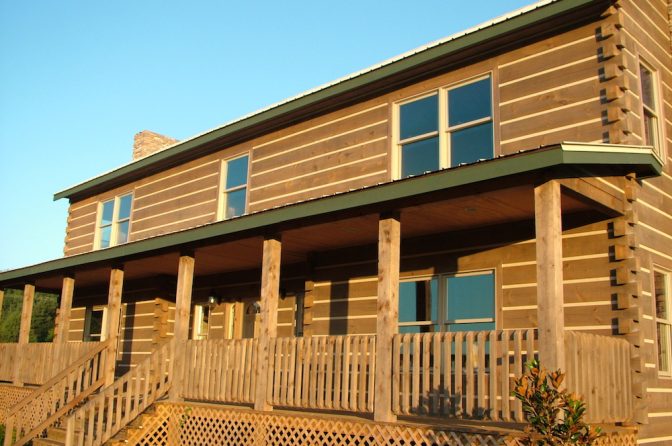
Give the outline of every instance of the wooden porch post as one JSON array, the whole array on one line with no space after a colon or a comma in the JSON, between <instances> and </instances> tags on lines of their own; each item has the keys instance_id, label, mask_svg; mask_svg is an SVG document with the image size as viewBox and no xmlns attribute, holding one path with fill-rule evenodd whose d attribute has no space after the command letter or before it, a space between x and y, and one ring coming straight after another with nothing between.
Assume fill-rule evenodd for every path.
<instances>
[{"instance_id":1,"label":"wooden porch post","mask_svg":"<svg viewBox=\"0 0 672 446\"><path fill-rule=\"evenodd\" d=\"M398 301L400 258L400 216L398 212L391 215L381 215L379 222L378 247L378 266L376 352L375 386L374 417L375 421L388 422L396 422L396 416L392 410L392 366L394 358L392 358L392 344L394 335L398 333Z\"/></svg>"},{"instance_id":2,"label":"wooden porch post","mask_svg":"<svg viewBox=\"0 0 672 446\"><path fill-rule=\"evenodd\" d=\"M263 252L261 286L261 326L258 344L258 364L255 374L256 389L254 410L265 411L272 410L272 406L268 403L267 394L269 382L267 378L270 352L270 338L277 338L277 317L280 283L281 251L281 240L279 235L265 237L263 244Z\"/></svg>"},{"instance_id":3,"label":"wooden porch post","mask_svg":"<svg viewBox=\"0 0 672 446\"><path fill-rule=\"evenodd\" d=\"M107 387L114 383L116 366L120 321L124 271L120 268L113 268L110 273L107 310L107 323L104 329L103 337L110 342L107 352L105 367L105 382L104 386Z\"/></svg>"},{"instance_id":4,"label":"wooden porch post","mask_svg":"<svg viewBox=\"0 0 672 446\"><path fill-rule=\"evenodd\" d=\"M2 312L4 300L4 293L5 293L4 289L0 289L0 322L2 319Z\"/></svg>"},{"instance_id":5,"label":"wooden porch post","mask_svg":"<svg viewBox=\"0 0 672 446\"><path fill-rule=\"evenodd\" d=\"M63 276L62 287L60 299L59 316L58 324L55 329L54 349L55 347L53 371L57 373L69 364L66 364L65 349L67 345L70 323L72 302L74 291L74 278L69 276Z\"/></svg>"},{"instance_id":6,"label":"wooden porch post","mask_svg":"<svg viewBox=\"0 0 672 446\"><path fill-rule=\"evenodd\" d=\"M192 253L181 255L179 259L176 295L176 303L174 329L174 349L172 362L173 366L172 377L172 384L169 392L169 396L172 401L180 401L182 398L184 360L186 345L186 341L188 340L194 270L195 266L195 258Z\"/></svg>"},{"instance_id":7,"label":"wooden porch post","mask_svg":"<svg viewBox=\"0 0 672 446\"><path fill-rule=\"evenodd\" d=\"M535 211L537 282L537 308L539 339L539 356L542 366L550 370L565 369L564 328L564 308L562 242L561 197L559 181L551 180L536 187L534 192L535 204Z\"/></svg>"},{"instance_id":8,"label":"wooden porch post","mask_svg":"<svg viewBox=\"0 0 672 446\"><path fill-rule=\"evenodd\" d=\"M21 354L22 347L29 343L29 338L35 291L35 286L29 283L24 286L22 305L22 310L18 343L18 353L16 360L13 384L16 386L23 386L23 381L21 378L22 362L31 360L31 358L27 358Z\"/></svg>"}]
</instances>

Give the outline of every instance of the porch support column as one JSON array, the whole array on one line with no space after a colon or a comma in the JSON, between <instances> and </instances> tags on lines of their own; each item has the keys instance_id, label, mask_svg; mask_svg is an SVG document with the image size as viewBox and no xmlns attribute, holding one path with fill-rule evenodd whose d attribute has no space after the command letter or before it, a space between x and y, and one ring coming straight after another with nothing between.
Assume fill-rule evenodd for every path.
<instances>
[{"instance_id":1,"label":"porch support column","mask_svg":"<svg viewBox=\"0 0 672 446\"><path fill-rule=\"evenodd\" d=\"M537 309L539 340L539 356L541 365L550 370L565 369L564 326L564 308L562 242L561 195L559 182L551 180L536 187L534 191L535 207L537 295Z\"/></svg>"},{"instance_id":2,"label":"porch support column","mask_svg":"<svg viewBox=\"0 0 672 446\"><path fill-rule=\"evenodd\" d=\"M0 289L0 322L2 319L2 311L4 300L4 293L5 293L4 289Z\"/></svg>"},{"instance_id":3,"label":"porch support column","mask_svg":"<svg viewBox=\"0 0 672 446\"><path fill-rule=\"evenodd\" d=\"M277 338L277 318L280 284L281 250L281 239L279 235L265 237L263 244L263 252L261 286L261 310L260 333L258 341L258 365L255 371L256 392L254 409L261 411L269 411L273 408L268 402L267 394L269 385L268 374L270 351L270 338Z\"/></svg>"},{"instance_id":4,"label":"porch support column","mask_svg":"<svg viewBox=\"0 0 672 446\"><path fill-rule=\"evenodd\" d=\"M379 222L378 247L378 267L376 353L374 420L382 422L395 422L397 417L392 410L392 366L394 358L392 358L392 345L394 335L398 333L398 301L400 258L400 214L396 212L392 214L381 214Z\"/></svg>"},{"instance_id":5,"label":"porch support column","mask_svg":"<svg viewBox=\"0 0 672 446\"><path fill-rule=\"evenodd\" d=\"M64 276L62 283L62 288L60 298L60 302L58 323L55 329L54 349L55 348L53 371L57 373L68 365L66 362L67 359L65 353L68 341L71 315L72 302L73 298L75 281L73 277L69 276Z\"/></svg>"},{"instance_id":6,"label":"porch support column","mask_svg":"<svg viewBox=\"0 0 672 446\"><path fill-rule=\"evenodd\" d=\"M179 259L176 295L175 319L173 332L174 344L172 363L172 384L169 393L170 400L175 401L183 400L181 396L184 383L184 360L186 348L186 341L188 340L194 270L195 266L195 258L193 253L183 253Z\"/></svg>"},{"instance_id":7,"label":"porch support column","mask_svg":"<svg viewBox=\"0 0 672 446\"><path fill-rule=\"evenodd\" d=\"M107 387L113 384L115 377L116 361L119 337L119 333L123 284L124 272L122 268L113 268L110 273L107 310L107 323L102 334L105 340L109 342L105 366L105 382L104 386Z\"/></svg>"},{"instance_id":8,"label":"porch support column","mask_svg":"<svg viewBox=\"0 0 672 446\"><path fill-rule=\"evenodd\" d=\"M32 360L32 358L26 358L25 356L21 355L22 347L29 343L29 338L32 314L35 292L35 288L34 284L28 283L24 287L22 302L22 310L18 342L18 352L15 365L15 370L13 384L16 386L23 386L23 381L21 378L22 362Z\"/></svg>"}]
</instances>

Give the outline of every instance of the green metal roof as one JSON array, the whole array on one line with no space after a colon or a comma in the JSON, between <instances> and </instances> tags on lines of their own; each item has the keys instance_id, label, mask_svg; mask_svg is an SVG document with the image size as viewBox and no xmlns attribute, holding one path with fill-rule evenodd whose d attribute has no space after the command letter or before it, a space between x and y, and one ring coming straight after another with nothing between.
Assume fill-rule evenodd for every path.
<instances>
[{"instance_id":1,"label":"green metal roof","mask_svg":"<svg viewBox=\"0 0 672 446\"><path fill-rule=\"evenodd\" d=\"M431 173L419 176L368 187L358 190L289 205L207 225L78 255L63 258L0 273L0 283L51 273L56 273L99 262L119 262L130 256L148 254L156 250L175 249L191 244L204 242L211 238L257 231L278 224L314 217L328 213L347 211L370 205L398 200L447 189L508 176L559 167L612 166L624 166L623 171L634 171L643 177L659 175L662 171L662 163L649 147L596 144L564 143L561 144Z\"/></svg>"},{"instance_id":2,"label":"green metal roof","mask_svg":"<svg viewBox=\"0 0 672 446\"><path fill-rule=\"evenodd\" d=\"M501 38L534 25L537 25L557 16L568 14L582 8L610 3L608 0L546 0L490 22L478 28L446 38L424 47L304 94L176 144L168 148L56 193L53 200L87 195L94 189L98 191L123 184L208 153L224 148L224 146L212 147L219 140L236 135L257 126L272 122L282 117L328 100L363 90L368 86L399 74L424 66L429 63L495 39Z\"/></svg>"}]
</instances>

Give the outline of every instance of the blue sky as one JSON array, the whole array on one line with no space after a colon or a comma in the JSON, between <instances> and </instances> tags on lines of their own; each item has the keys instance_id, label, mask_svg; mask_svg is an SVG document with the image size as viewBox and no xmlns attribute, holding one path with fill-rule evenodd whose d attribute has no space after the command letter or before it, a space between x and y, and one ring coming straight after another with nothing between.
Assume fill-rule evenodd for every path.
<instances>
[{"instance_id":1,"label":"blue sky","mask_svg":"<svg viewBox=\"0 0 672 446\"><path fill-rule=\"evenodd\" d=\"M526 5L533 0L423 1L255 1L239 2L207 0L185 1L134 0L98 1L0 0L0 189L4 214L0 221L0 270L17 268L62 256L68 201L52 202L53 193L130 161L134 134L146 128L181 140L278 101Z\"/></svg>"}]
</instances>

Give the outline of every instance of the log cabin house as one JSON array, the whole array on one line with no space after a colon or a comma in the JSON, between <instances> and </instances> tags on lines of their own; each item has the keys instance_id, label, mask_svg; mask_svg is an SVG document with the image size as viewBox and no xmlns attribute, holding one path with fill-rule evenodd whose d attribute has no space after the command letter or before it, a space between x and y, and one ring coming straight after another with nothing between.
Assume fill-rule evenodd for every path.
<instances>
[{"instance_id":1,"label":"log cabin house","mask_svg":"<svg viewBox=\"0 0 672 446\"><path fill-rule=\"evenodd\" d=\"M63 258L0 273L0 289L23 289L23 314L18 344L0 344L0 421L7 425L6 446L34 439L34 444L100 444L123 440L130 444L395 444L516 444L522 408L510 395L512 380L534 356L549 368L566 370L568 388L587 400L589 421L606 427L601 444L672 444L672 77L669 0L545 0L459 34L451 36L184 141L176 141L147 131L137 135L133 162L54 194L70 202ZM60 294L55 341L46 345L27 342L35 289Z\"/></svg>"}]
</instances>

